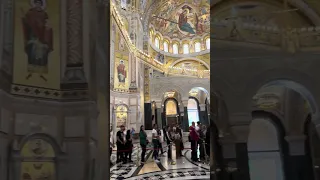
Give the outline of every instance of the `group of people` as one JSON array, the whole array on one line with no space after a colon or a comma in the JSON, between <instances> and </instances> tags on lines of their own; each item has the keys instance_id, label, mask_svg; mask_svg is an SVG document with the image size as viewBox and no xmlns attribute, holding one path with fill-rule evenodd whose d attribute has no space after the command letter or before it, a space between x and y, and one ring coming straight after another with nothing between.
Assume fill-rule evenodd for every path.
<instances>
[{"instance_id":1,"label":"group of people","mask_svg":"<svg viewBox=\"0 0 320 180\"><path fill-rule=\"evenodd\" d=\"M159 162L159 157L165 153L164 149L161 145L165 142L167 145L167 156L170 162L172 160L172 145L174 144L176 148L176 158L178 159L182 156L182 150L184 149L183 136L183 129L178 125L165 126L161 130L156 123L153 126L152 135L153 155L153 159L157 162ZM203 125L199 122L195 123L194 121L189 128L189 140L191 143L191 148L192 152L191 156L191 160L197 162L206 160L206 155L210 155L210 149L209 145L210 139L210 129ZM133 162L131 158L132 154L133 146L133 141L132 137L133 133L135 133L134 129L125 131L125 126L121 125L119 130L116 134L117 158L117 163L121 162L125 163L129 162ZM141 125L139 135L140 145L142 150L141 155L141 164L145 163L145 158L147 146L150 142L149 142L147 134L143 125ZM110 156L112 153L112 148L116 146L114 146L112 134L111 133L110 140ZM200 153L198 159L198 149Z\"/></svg>"},{"instance_id":2,"label":"group of people","mask_svg":"<svg viewBox=\"0 0 320 180\"><path fill-rule=\"evenodd\" d=\"M178 125L172 126L166 126L162 128L164 129L160 129L157 124L153 125L152 135L153 155L153 159L157 162L159 162L159 157L164 154L165 150L164 152L162 145L164 141L167 143L168 149L167 151L169 160L172 160L172 144L174 143L176 147L176 158L178 158L182 156L182 151L184 147L183 142L183 134L182 130ZM140 140L140 144L142 149L141 158L141 163L145 163L145 159L146 147L149 142L143 124L140 128L140 132L139 134Z\"/></svg>"},{"instance_id":3,"label":"group of people","mask_svg":"<svg viewBox=\"0 0 320 180\"><path fill-rule=\"evenodd\" d=\"M120 129L116 134L116 138L117 154L117 158L116 163L123 162L124 164L128 162L133 162L131 158L132 154L133 147L133 143L132 136L134 132L134 129L125 131L125 126L121 124ZM112 153L112 148L115 147L113 140L112 132L111 130L110 139L110 157Z\"/></svg>"},{"instance_id":4,"label":"group of people","mask_svg":"<svg viewBox=\"0 0 320 180\"><path fill-rule=\"evenodd\" d=\"M189 129L190 134L189 135L189 140L191 143L191 148L192 152L191 156L191 160L197 162L200 160L201 161L205 161L206 159L206 155L209 155L210 153L210 145L209 147L210 139L210 129L203 125L202 126L200 122L197 122L197 126L196 127L195 122L192 122L192 124ZM198 149L200 153L199 158L198 157Z\"/></svg>"}]
</instances>

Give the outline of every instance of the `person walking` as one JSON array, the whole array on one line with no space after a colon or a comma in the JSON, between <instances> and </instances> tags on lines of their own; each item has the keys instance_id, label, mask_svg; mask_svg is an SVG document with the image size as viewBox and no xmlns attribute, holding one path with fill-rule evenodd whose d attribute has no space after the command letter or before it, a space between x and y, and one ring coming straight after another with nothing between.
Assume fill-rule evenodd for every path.
<instances>
[{"instance_id":1,"label":"person walking","mask_svg":"<svg viewBox=\"0 0 320 180\"><path fill-rule=\"evenodd\" d=\"M189 133L189 135L191 143L191 148L192 152L191 159L193 161L198 161L197 152L198 143L199 137L198 133L196 131L195 122L192 122L192 124L189 128L190 135Z\"/></svg>"},{"instance_id":2,"label":"person walking","mask_svg":"<svg viewBox=\"0 0 320 180\"><path fill-rule=\"evenodd\" d=\"M124 163L125 163L124 152L125 142L124 133L125 129L124 125L121 125L119 130L116 135L117 137L116 146L117 144L117 160L116 162L118 163L122 161Z\"/></svg>"},{"instance_id":3,"label":"person walking","mask_svg":"<svg viewBox=\"0 0 320 180\"><path fill-rule=\"evenodd\" d=\"M141 155L141 163L143 164L145 163L145 159L146 147L148 143L147 135L146 133L143 125L141 125L140 128L139 136L140 140L140 145L142 150Z\"/></svg>"},{"instance_id":4,"label":"person walking","mask_svg":"<svg viewBox=\"0 0 320 180\"><path fill-rule=\"evenodd\" d=\"M130 130L127 130L126 136L125 151L125 161L130 163L133 162L131 158L132 154L133 143L132 142L132 135Z\"/></svg>"},{"instance_id":5,"label":"person walking","mask_svg":"<svg viewBox=\"0 0 320 180\"><path fill-rule=\"evenodd\" d=\"M170 126L166 126L168 127L164 128L164 133L165 137L164 135L168 148L167 152L168 156L168 160L171 161L172 161L172 144L171 144L173 140L172 139L172 130Z\"/></svg>"},{"instance_id":6,"label":"person walking","mask_svg":"<svg viewBox=\"0 0 320 180\"><path fill-rule=\"evenodd\" d=\"M159 136L157 131L158 127L157 124L155 124L153 125L152 136L152 141L154 149L153 156L154 160L157 162L159 162Z\"/></svg>"}]
</instances>

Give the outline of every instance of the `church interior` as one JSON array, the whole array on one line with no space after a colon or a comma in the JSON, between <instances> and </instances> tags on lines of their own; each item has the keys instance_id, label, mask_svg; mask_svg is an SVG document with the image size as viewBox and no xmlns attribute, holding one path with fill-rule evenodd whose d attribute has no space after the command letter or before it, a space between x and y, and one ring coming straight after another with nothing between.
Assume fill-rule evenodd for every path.
<instances>
[{"instance_id":1,"label":"church interior","mask_svg":"<svg viewBox=\"0 0 320 180\"><path fill-rule=\"evenodd\" d=\"M320 180L320 115L319 111L320 97L320 87L316 78L319 77L320 23L320 2L312 0L101 0L1 0L0 5L0 180L62 180L147 179L282 180ZM202 133L202 142L194 146L191 134L194 122ZM128 138L131 144L122 146L118 137ZM173 132L170 143L166 137L167 132Z\"/></svg>"}]
</instances>

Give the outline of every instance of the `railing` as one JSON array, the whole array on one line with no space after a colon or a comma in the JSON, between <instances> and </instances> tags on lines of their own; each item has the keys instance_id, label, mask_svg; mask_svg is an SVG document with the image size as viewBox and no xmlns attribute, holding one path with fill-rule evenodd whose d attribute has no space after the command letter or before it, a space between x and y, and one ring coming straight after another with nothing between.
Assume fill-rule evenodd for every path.
<instances>
[{"instance_id":1,"label":"railing","mask_svg":"<svg viewBox=\"0 0 320 180\"><path fill-rule=\"evenodd\" d=\"M235 41L242 42L274 46L280 47L294 45L295 48L302 49L307 48L320 47L320 27L289 28L285 29L285 28L280 29L279 27L273 26L268 26L256 24L240 23L236 21L226 20L220 20L214 19L211 24L212 31L211 38L219 40Z\"/></svg>"},{"instance_id":2,"label":"railing","mask_svg":"<svg viewBox=\"0 0 320 180\"><path fill-rule=\"evenodd\" d=\"M172 71L165 68L164 64L158 61L152 57L148 54L137 48L132 42L126 29L119 13L114 3L110 2L111 6L111 15L114 19L120 30L120 33L124 36L124 40L128 47L130 52L134 54L134 56L140 59L143 63L152 68L158 71L162 72L166 72L170 71L170 74L175 75L184 75L192 77L209 78L210 76L210 70L198 70L195 72L185 74L181 74L182 70L180 71Z\"/></svg>"}]
</instances>

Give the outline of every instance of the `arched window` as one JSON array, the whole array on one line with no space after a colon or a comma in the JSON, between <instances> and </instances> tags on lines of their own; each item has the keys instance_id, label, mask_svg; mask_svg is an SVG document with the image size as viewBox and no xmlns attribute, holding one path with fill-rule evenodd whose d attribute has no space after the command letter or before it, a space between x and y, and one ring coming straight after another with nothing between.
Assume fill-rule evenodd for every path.
<instances>
[{"instance_id":1,"label":"arched window","mask_svg":"<svg viewBox=\"0 0 320 180\"><path fill-rule=\"evenodd\" d=\"M206 49L210 49L210 38L207 38L206 41Z\"/></svg>"},{"instance_id":2,"label":"arched window","mask_svg":"<svg viewBox=\"0 0 320 180\"><path fill-rule=\"evenodd\" d=\"M173 52L174 54L178 54L179 53L178 50L178 44L173 44Z\"/></svg>"},{"instance_id":3,"label":"arched window","mask_svg":"<svg viewBox=\"0 0 320 180\"><path fill-rule=\"evenodd\" d=\"M157 36L155 39L155 46L159 49L160 48L160 44L159 39Z\"/></svg>"},{"instance_id":4,"label":"arched window","mask_svg":"<svg viewBox=\"0 0 320 180\"><path fill-rule=\"evenodd\" d=\"M195 52L200 52L201 50L201 43L200 42L196 42L195 45Z\"/></svg>"},{"instance_id":5,"label":"arched window","mask_svg":"<svg viewBox=\"0 0 320 180\"><path fill-rule=\"evenodd\" d=\"M183 47L183 53L185 54L189 54L189 45L188 44L184 44Z\"/></svg>"},{"instance_id":6,"label":"arched window","mask_svg":"<svg viewBox=\"0 0 320 180\"><path fill-rule=\"evenodd\" d=\"M163 46L164 44L164 51L167 52L168 52L168 44L165 40Z\"/></svg>"},{"instance_id":7,"label":"arched window","mask_svg":"<svg viewBox=\"0 0 320 180\"><path fill-rule=\"evenodd\" d=\"M196 122L195 123L199 121L199 117L198 104L196 100L192 98L191 97L188 101L187 107L188 119L188 123L190 127L192 124L192 122Z\"/></svg>"}]
</instances>

